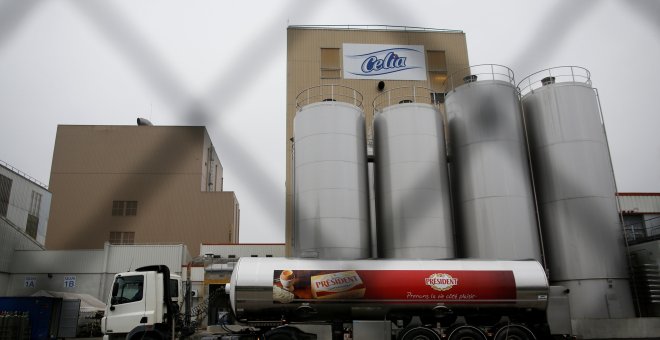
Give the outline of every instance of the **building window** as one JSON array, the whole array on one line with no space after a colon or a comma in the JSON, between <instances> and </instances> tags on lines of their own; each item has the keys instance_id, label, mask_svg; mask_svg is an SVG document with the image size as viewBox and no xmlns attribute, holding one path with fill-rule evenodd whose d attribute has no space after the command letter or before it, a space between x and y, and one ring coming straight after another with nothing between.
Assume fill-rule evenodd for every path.
<instances>
[{"instance_id":1,"label":"building window","mask_svg":"<svg viewBox=\"0 0 660 340\"><path fill-rule=\"evenodd\" d=\"M118 245L127 244L134 244L134 232L110 232L110 236L109 241L110 244Z\"/></svg>"},{"instance_id":2,"label":"building window","mask_svg":"<svg viewBox=\"0 0 660 340\"><path fill-rule=\"evenodd\" d=\"M251 257L258 257L258 255L256 255L252 254Z\"/></svg>"},{"instance_id":3,"label":"building window","mask_svg":"<svg viewBox=\"0 0 660 340\"><path fill-rule=\"evenodd\" d=\"M32 192L31 203L29 213L33 215L38 216L40 211L40 207L42 196L41 194L34 191Z\"/></svg>"},{"instance_id":4,"label":"building window","mask_svg":"<svg viewBox=\"0 0 660 340\"><path fill-rule=\"evenodd\" d=\"M433 104L441 104L445 102L445 93L443 92L434 92L436 93L431 93L431 96Z\"/></svg>"},{"instance_id":5,"label":"building window","mask_svg":"<svg viewBox=\"0 0 660 340\"><path fill-rule=\"evenodd\" d=\"M137 201L126 201L125 215L128 216L135 216L137 215L138 203Z\"/></svg>"},{"instance_id":6,"label":"building window","mask_svg":"<svg viewBox=\"0 0 660 340\"><path fill-rule=\"evenodd\" d=\"M112 210L112 216L123 216L124 206L125 201L113 201Z\"/></svg>"},{"instance_id":7,"label":"building window","mask_svg":"<svg viewBox=\"0 0 660 340\"><path fill-rule=\"evenodd\" d=\"M112 210L112 216L137 216L138 203L137 201L113 201Z\"/></svg>"},{"instance_id":8,"label":"building window","mask_svg":"<svg viewBox=\"0 0 660 340\"><path fill-rule=\"evenodd\" d=\"M340 57L339 48L321 48L321 58L320 63L321 79L339 79L341 70L340 63Z\"/></svg>"},{"instance_id":9,"label":"building window","mask_svg":"<svg viewBox=\"0 0 660 340\"><path fill-rule=\"evenodd\" d=\"M436 51L429 50L427 53L427 66L429 79L431 88L436 90L439 92L445 92L444 84L447 78L447 69L445 51Z\"/></svg>"},{"instance_id":10,"label":"building window","mask_svg":"<svg viewBox=\"0 0 660 340\"><path fill-rule=\"evenodd\" d=\"M273 255L269 254L267 254L266 257L273 257Z\"/></svg>"},{"instance_id":11,"label":"building window","mask_svg":"<svg viewBox=\"0 0 660 340\"><path fill-rule=\"evenodd\" d=\"M31 214L28 214L26 226L26 233L34 239L36 239L39 221L39 218Z\"/></svg>"},{"instance_id":12,"label":"building window","mask_svg":"<svg viewBox=\"0 0 660 340\"><path fill-rule=\"evenodd\" d=\"M32 237L32 238L36 239L37 232L38 228L39 220L40 207L42 198L42 194L32 190L31 202L29 210L28 215L26 226L26 233Z\"/></svg>"},{"instance_id":13,"label":"building window","mask_svg":"<svg viewBox=\"0 0 660 340\"><path fill-rule=\"evenodd\" d=\"M228 255L228 258L236 258L236 255Z\"/></svg>"},{"instance_id":14,"label":"building window","mask_svg":"<svg viewBox=\"0 0 660 340\"><path fill-rule=\"evenodd\" d=\"M0 215L6 217L8 209L9 203L9 199L11 191L12 185L12 179L2 175L0 175Z\"/></svg>"}]
</instances>

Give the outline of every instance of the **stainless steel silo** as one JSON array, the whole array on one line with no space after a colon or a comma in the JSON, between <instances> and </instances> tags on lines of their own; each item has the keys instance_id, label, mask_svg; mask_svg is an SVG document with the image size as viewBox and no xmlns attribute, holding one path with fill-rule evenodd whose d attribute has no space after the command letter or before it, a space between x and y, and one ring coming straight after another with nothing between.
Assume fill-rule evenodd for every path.
<instances>
[{"instance_id":1,"label":"stainless steel silo","mask_svg":"<svg viewBox=\"0 0 660 340\"><path fill-rule=\"evenodd\" d=\"M615 181L597 95L592 87L588 70L577 67L559 67L538 72L525 79L519 84L527 127L542 230L549 268L550 280L555 284L565 286L571 290L570 297L571 317L576 318L605 318L634 316L628 277L624 238L617 210Z\"/></svg>"},{"instance_id":2,"label":"stainless steel silo","mask_svg":"<svg viewBox=\"0 0 660 340\"><path fill-rule=\"evenodd\" d=\"M302 92L297 99L298 111L294 119L294 233L293 256L298 257L330 259L357 259L370 257L369 209L365 128L365 117L361 107L361 95L355 90L335 85L325 85L312 88Z\"/></svg>"},{"instance_id":3,"label":"stainless steel silo","mask_svg":"<svg viewBox=\"0 0 660 340\"><path fill-rule=\"evenodd\" d=\"M441 114L431 101L431 91L417 87L410 87L391 90L378 96L374 102L374 140L378 253L380 258L412 258L429 259L454 258L454 245L443 120Z\"/></svg>"},{"instance_id":4,"label":"stainless steel silo","mask_svg":"<svg viewBox=\"0 0 660 340\"><path fill-rule=\"evenodd\" d=\"M518 94L513 78L513 72L504 66L494 65L477 65L449 76L445 102L449 124L452 184L458 241L461 256L471 258L496 259L535 259L541 262L541 248L526 143Z\"/></svg>"}]
</instances>

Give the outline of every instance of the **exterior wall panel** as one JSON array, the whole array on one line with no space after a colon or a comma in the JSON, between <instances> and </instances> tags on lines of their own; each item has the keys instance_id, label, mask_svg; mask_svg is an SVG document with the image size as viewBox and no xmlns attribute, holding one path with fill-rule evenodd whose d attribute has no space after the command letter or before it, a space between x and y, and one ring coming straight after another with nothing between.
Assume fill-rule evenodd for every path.
<instances>
[{"instance_id":1,"label":"exterior wall panel","mask_svg":"<svg viewBox=\"0 0 660 340\"><path fill-rule=\"evenodd\" d=\"M62 251L24 250L15 252L10 268L11 274L24 273L65 273L69 272L80 273L97 273L102 272L103 268L104 254L104 250L82 250Z\"/></svg>"},{"instance_id":2,"label":"exterior wall panel","mask_svg":"<svg viewBox=\"0 0 660 340\"><path fill-rule=\"evenodd\" d=\"M185 263L190 259L185 245L178 245L142 245L138 247L127 245L126 246L116 245L110 246L108 250L108 256L107 273L114 273L131 270L144 266L159 264L167 265L172 273L181 274L181 265Z\"/></svg>"},{"instance_id":3,"label":"exterior wall panel","mask_svg":"<svg viewBox=\"0 0 660 340\"><path fill-rule=\"evenodd\" d=\"M619 202L621 212L638 213L660 213L660 194L644 193L618 193L617 195Z\"/></svg>"},{"instance_id":4,"label":"exterior wall panel","mask_svg":"<svg viewBox=\"0 0 660 340\"><path fill-rule=\"evenodd\" d=\"M0 218L0 295L4 295L8 289L10 268L14 257L15 250L44 250L43 246L22 231L19 227L14 225L9 221L1 217Z\"/></svg>"},{"instance_id":5,"label":"exterior wall panel","mask_svg":"<svg viewBox=\"0 0 660 340\"><path fill-rule=\"evenodd\" d=\"M101 273L85 274L70 272L72 273L54 274L43 273L31 274L19 274L15 273L11 275L9 282L8 296L29 296L37 292L42 290L59 292L80 293L88 294L92 296L96 297L100 300L105 302L106 299L99 296L99 287L102 277ZM75 287L65 287L64 282L65 276L75 276ZM35 287L25 287L26 276L34 279Z\"/></svg>"},{"instance_id":6,"label":"exterior wall panel","mask_svg":"<svg viewBox=\"0 0 660 340\"><path fill-rule=\"evenodd\" d=\"M0 294L5 294L9 296L30 295L40 290L46 290L89 294L103 301L107 301L107 296L111 288L114 275L119 272L133 270L142 266L163 264L168 266L172 273L181 275L184 266L192 260L186 246L181 244L173 245L114 245L106 244L103 250L33 251L14 251L10 267L5 273L0 272ZM75 276L75 287L68 287L64 285L65 276ZM28 279L34 283L34 287L26 287L25 283Z\"/></svg>"}]
</instances>

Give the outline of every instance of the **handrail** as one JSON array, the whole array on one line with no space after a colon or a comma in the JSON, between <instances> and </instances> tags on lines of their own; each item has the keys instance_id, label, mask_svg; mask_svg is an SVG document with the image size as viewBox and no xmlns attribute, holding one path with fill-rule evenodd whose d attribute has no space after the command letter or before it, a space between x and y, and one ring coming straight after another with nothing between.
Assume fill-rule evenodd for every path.
<instances>
[{"instance_id":1,"label":"handrail","mask_svg":"<svg viewBox=\"0 0 660 340\"><path fill-rule=\"evenodd\" d=\"M585 68L578 66L559 66L542 70L534 73L526 77L517 85L521 95L531 92L545 85L554 83L567 82L583 83L591 86L590 72Z\"/></svg>"},{"instance_id":2,"label":"handrail","mask_svg":"<svg viewBox=\"0 0 660 340\"><path fill-rule=\"evenodd\" d=\"M645 220L647 221L631 224L624 226L624 230L628 241L635 243L638 243L650 240L660 239L660 225L655 226L647 228L644 223L649 220ZM652 218L651 220L656 218Z\"/></svg>"},{"instance_id":3,"label":"handrail","mask_svg":"<svg viewBox=\"0 0 660 340\"><path fill-rule=\"evenodd\" d=\"M509 68L505 66L497 64L479 64L467 67L451 73L449 77L445 81L444 85L448 92L450 92L459 86L468 83L486 80L495 80L508 82L515 87L514 72Z\"/></svg>"},{"instance_id":4,"label":"handrail","mask_svg":"<svg viewBox=\"0 0 660 340\"><path fill-rule=\"evenodd\" d=\"M352 104L362 109L363 95L355 89L345 86L333 84L328 84L326 85L321 85L308 88L299 93L296 97L296 109L299 110L304 106L314 103L326 101L338 101Z\"/></svg>"},{"instance_id":5,"label":"handrail","mask_svg":"<svg viewBox=\"0 0 660 340\"><path fill-rule=\"evenodd\" d=\"M392 30L399 31L424 32L430 31L431 32L461 33L464 32L460 30L448 29L442 29L421 27L409 26L387 25L289 25L288 28L311 29L334 29L357 30L381 30L388 31Z\"/></svg>"},{"instance_id":6,"label":"handrail","mask_svg":"<svg viewBox=\"0 0 660 340\"><path fill-rule=\"evenodd\" d=\"M440 99L435 96L442 92L430 88L419 86L404 86L402 87L394 88L384 92L377 96L372 103L375 114L384 108L394 104L413 103L422 103L436 105L438 104Z\"/></svg>"},{"instance_id":7,"label":"handrail","mask_svg":"<svg viewBox=\"0 0 660 340\"><path fill-rule=\"evenodd\" d=\"M0 166L2 166L15 173L25 178L47 190L48 190L48 186L33 177L22 171L14 167L6 162L2 160L0 160Z\"/></svg>"}]
</instances>

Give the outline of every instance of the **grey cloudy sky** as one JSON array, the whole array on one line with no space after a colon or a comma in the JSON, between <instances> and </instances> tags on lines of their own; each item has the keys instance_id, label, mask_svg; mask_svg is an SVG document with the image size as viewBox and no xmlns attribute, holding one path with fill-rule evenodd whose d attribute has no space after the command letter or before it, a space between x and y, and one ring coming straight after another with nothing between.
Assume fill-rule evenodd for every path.
<instances>
[{"instance_id":1,"label":"grey cloudy sky","mask_svg":"<svg viewBox=\"0 0 660 340\"><path fill-rule=\"evenodd\" d=\"M241 242L284 242L286 25L396 25L456 29L466 32L470 64L497 63L512 68L518 80L544 68L565 65L579 65L591 70L593 85L599 89L619 191L660 192L660 113L658 107L660 72L660 0L621 1L613 0L511 1L370 1L342 0L320 1L126 1L0 0L0 159L48 184L57 124L86 124L133 125L137 116L148 118L157 125L206 125L225 169L225 189L235 191L241 205Z\"/></svg>"}]
</instances>

